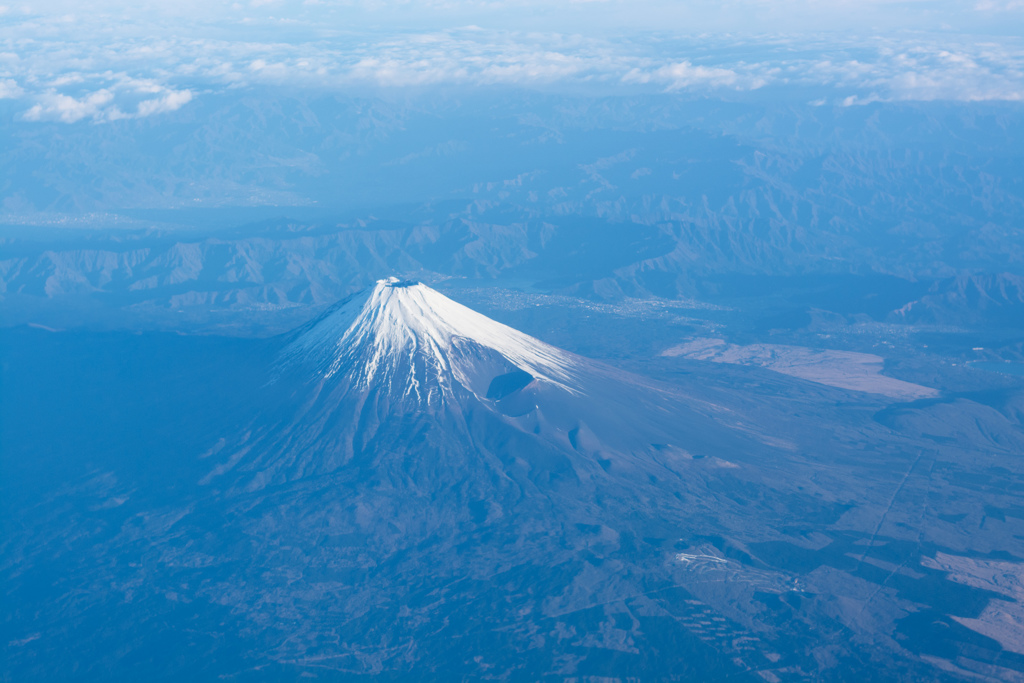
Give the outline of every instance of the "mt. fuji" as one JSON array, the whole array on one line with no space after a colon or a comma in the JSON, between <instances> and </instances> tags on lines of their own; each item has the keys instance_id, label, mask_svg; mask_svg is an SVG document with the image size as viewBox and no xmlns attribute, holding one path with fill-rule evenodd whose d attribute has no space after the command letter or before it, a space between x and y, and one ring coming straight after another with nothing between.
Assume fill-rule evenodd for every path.
<instances>
[{"instance_id":1,"label":"mt. fuji","mask_svg":"<svg viewBox=\"0 0 1024 683\"><path fill-rule=\"evenodd\" d=\"M737 458L766 449L730 410L554 347L472 311L424 285L390 278L350 297L304 327L277 340L257 418L234 435L220 439L205 461L213 465L199 481L222 534L249 539L251 561L235 564L228 582L233 607L269 624L293 614L307 625L270 657L277 663L327 659L350 673L418 671L429 665L442 676L484 675L488 669L468 652L441 666L436 650L471 637L463 622L511 658L505 665L526 676L538 675L563 657L577 670L586 657L552 644L531 653L532 631L544 616L645 593L645 585L671 586L679 568L670 541L700 521L721 516L723 505L707 494L708 481L735 476ZM197 545L187 553L215 554Z\"/></svg>"},{"instance_id":2,"label":"mt. fuji","mask_svg":"<svg viewBox=\"0 0 1024 683\"><path fill-rule=\"evenodd\" d=\"M568 389L574 363L570 355L462 306L426 286L392 277L346 300L302 330L285 351L295 361L313 362L327 379L348 368L355 386L365 389L376 385L427 406L452 399L459 390L476 395L486 375L496 372L485 387L488 399L504 391L511 384L536 380Z\"/></svg>"},{"instance_id":3,"label":"mt. fuji","mask_svg":"<svg viewBox=\"0 0 1024 683\"><path fill-rule=\"evenodd\" d=\"M900 461L902 450L857 459L878 440L879 425L852 428L843 436L861 448L838 451L832 432L792 422L769 425L763 399L701 386L699 381L665 384L562 350L463 306L423 284L389 278L353 295L291 333L264 340L96 338L111 365L98 368L98 379L120 368L137 344L138 377L149 371L167 398L151 421L174 446L118 427L119 450L109 447L111 432L97 432L109 457L82 473L83 482L27 511L5 544L7 599L16 606L2 623L12 668L21 680L58 679L89 653L110 652L73 676L80 680L292 680L303 676L329 680L561 680L633 676L643 680L799 680L821 668L812 633L835 626L832 595L860 595L857 582L838 583L828 563L844 567L874 542L875 517L849 517L848 481L876 478L882 456ZM852 639L828 656L842 659L842 672L868 673L878 648L889 647L889 662L913 662L897 645ZM890 502L886 487L867 487L864 496L883 511ZM63 495L88 512L54 521L63 509ZM785 431L800 426L806 451ZM888 610L898 600L879 593L877 602ZM136 470L164 473L168 479L138 477ZM208 359L211 347L219 350L222 369ZM166 649L194 654L171 662ZM869 530L848 532L847 518ZM58 576L52 588L34 576ZM207 381L196 387L174 373ZM67 634L92 633L87 642Z\"/></svg>"},{"instance_id":4,"label":"mt. fuji","mask_svg":"<svg viewBox=\"0 0 1024 683\"><path fill-rule=\"evenodd\" d=\"M644 473L642 487L679 477L671 458L689 458L691 452L742 452L747 436L727 425L737 420L728 411L554 347L479 314L424 285L390 278L346 299L315 320L282 340L260 418L237 442L226 441L220 453L230 456L203 480L211 484L230 471L245 478L252 473L248 488L330 472L344 472L351 463L369 460L375 474L394 466L387 454L399 449L405 455L393 476L400 479L426 466L433 472L420 485L445 490L452 475L466 476L489 461L487 482L542 478L570 479L576 485ZM408 454L424 450L420 459ZM447 458L450 471L441 472Z\"/></svg>"}]
</instances>

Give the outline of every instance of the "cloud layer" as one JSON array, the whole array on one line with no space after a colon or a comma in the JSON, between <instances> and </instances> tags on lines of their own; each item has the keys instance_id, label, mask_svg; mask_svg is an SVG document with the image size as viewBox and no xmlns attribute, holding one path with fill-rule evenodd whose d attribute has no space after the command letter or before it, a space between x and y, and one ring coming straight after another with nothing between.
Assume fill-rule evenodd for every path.
<instances>
[{"instance_id":1,"label":"cloud layer","mask_svg":"<svg viewBox=\"0 0 1024 683\"><path fill-rule=\"evenodd\" d=\"M204 92L267 86L329 91L381 89L421 91L436 87L567 89L599 93L667 92L702 96L739 96L797 93L821 104L850 106L882 100L1024 101L1024 40L1014 37L980 39L952 34L905 34L856 38L833 35L678 37L658 32L601 38L572 34L493 30L472 27L426 32L326 32L281 22L271 34L255 29L231 36L203 34L202 26L181 24L166 30L124 20L115 31L105 30L112 18L84 20L71 15L43 16L27 14L9 17L0 33L0 98L23 103L23 121L100 122L155 116L176 111Z\"/></svg>"},{"instance_id":2,"label":"cloud layer","mask_svg":"<svg viewBox=\"0 0 1024 683\"><path fill-rule=\"evenodd\" d=\"M84 119L100 122L131 118L142 118L152 115L175 111L191 101L192 93L188 90L176 90L163 86L151 86L144 89L120 88L115 85L112 89L104 88L76 97L59 92L53 87L34 96L36 103L23 113L23 119L27 121L57 120L66 123L74 123ZM125 111L123 103L133 101L134 107Z\"/></svg>"}]
</instances>

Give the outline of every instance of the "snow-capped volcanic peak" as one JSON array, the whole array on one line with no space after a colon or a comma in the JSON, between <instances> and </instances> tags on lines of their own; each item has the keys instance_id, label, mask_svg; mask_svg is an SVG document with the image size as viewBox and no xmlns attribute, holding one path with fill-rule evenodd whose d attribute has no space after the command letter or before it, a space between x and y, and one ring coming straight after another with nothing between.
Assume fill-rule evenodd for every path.
<instances>
[{"instance_id":1,"label":"snow-capped volcanic peak","mask_svg":"<svg viewBox=\"0 0 1024 683\"><path fill-rule=\"evenodd\" d=\"M425 285L393 278L378 281L374 287L353 296L309 326L286 348L285 355L291 361L312 362L325 378L342 374L364 389L381 385L427 402L451 392L455 381L474 393L484 393L494 377L510 370L528 373L534 380L547 381L575 392L572 369L575 363L571 355L500 323L455 302Z\"/></svg>"}]
</instances>

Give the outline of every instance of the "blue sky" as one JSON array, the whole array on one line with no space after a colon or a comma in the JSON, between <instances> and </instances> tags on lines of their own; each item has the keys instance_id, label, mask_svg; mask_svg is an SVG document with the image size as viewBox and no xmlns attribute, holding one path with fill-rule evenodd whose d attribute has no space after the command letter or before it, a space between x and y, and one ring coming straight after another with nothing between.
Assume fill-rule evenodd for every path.
<instances>
[{"instance_id":1,"label":"blue sky","mask_svg":"<svg viewBox=\"0 0 1024 683\"><path fill-rule=\"evenodd\" d=\"M763 0L503 0L197 0L123 2L50 0L43 2L6 5L6 15L60 16L66 14L101 16L124 23L177 22L208 24L215 30L231 32L242 26L283 24L325 31L375 27L408 30L439 29L471 24L492 28L564 32L605 33L669 29L684 32L774 32L850 30L888 31L902 29L921 31L950 30L1011 35L1020 35L1024 4L1019 0Z\"/></svg>"},{"instance_id":2,"label":"blue sky","mask_svg":"<svg viewBox=\"0 0 1024 683\"><path fill-rule=\"evenodd\" d=\"M247 2L202 2L184 0L173 3L52 2L0 5L0 98L14 101L19 121L103 122L157 116L181 109L205 93L260 87L339 91L386 90L418 93L440 87L568 89L603 93L670 92L700 96L796 96L821 105L851 106L877 101L1021 101L1024 91L1024 0L981 0L977 2L780 0L742 0L725 3L597 0L559 3L521 0L499 2L346 0L251 0Z\"/></svg>"}]
</instances>

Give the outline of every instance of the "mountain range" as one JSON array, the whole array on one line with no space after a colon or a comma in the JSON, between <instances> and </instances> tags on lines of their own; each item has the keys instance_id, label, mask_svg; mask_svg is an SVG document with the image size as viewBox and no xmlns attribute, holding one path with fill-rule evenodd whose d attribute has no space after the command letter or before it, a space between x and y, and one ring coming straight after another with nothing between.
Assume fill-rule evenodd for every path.
<instances>
[{"instance_id":1,"label":"mountain range","mask_svg":"<svg viewBox=\"0 0 1024 683\"><path fill-rule=\"evenodd\" d=\"M0 166L4 204L0 241L0 303L10 324L32 322L61 327L71 324L189 326L248 334L286 331L336 301L394 273L439 285L454 278L606 301L648 297L712 299L735 289L736 278L854 277L866 294L889 293L884 311L862 310L878 321L954 278L1020 277L1024 270L1018 217L1024 204L1018 169L1020 113L1009 104L877 103L845 108L753 100L731 103L650 96L597 99L533 95L524 100L435 99L403 103L340 97L305 98L281 94L245 99L205 97L169 117L167 127L129 120L62 133L64 124L50 123L11 131L12 149ZM953 325L974 325L963 308L932 296L927 320Z\"/></svg>"}]
</instances>

